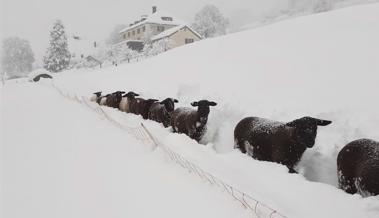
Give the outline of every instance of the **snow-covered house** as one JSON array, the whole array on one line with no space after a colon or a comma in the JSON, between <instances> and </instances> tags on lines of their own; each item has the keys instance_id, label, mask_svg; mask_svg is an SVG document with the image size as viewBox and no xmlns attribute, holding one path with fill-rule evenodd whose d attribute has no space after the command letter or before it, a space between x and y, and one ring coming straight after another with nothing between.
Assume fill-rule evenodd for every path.
<instances>
[{"instance_id":1,"label":"snow-covered house","mask_svg":"<svg viewBox=\"0 0 379 218\"><path fill-rule=\"evenodd\" d=\"M133 41L136 44L141 43L145 44L147 43L159 41L160 39L164 39L169 40L170 45L168 49L174 48L179 46L201 40L202 37L182 21L173 16L168 13L162 11L158 11L155 5L152 9L152 14L148 15L144 15L137 21L136 21L120 31L121 44L122 43L132 44Z\"/></svg>"},{"instance_id":2,"label":"snow-covered house","mask_svg":"<svg viewBox=\"0 0 379 218\"><path fill-rule=\"evenodd\" d=\"M160 40L166 40L167 44L166 49L170 49L194 42L202 39L202 37L196 32L193 29L186 25L179 25L175 27L173 27L152 37L151 38L151 42L156 42Z\"/></svg>"}]
</instances>

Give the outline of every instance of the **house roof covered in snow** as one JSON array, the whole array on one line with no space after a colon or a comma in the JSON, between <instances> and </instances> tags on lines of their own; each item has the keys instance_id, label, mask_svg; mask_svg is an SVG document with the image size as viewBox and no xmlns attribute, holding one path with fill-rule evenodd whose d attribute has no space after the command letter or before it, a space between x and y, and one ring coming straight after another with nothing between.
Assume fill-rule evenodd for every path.
<instances>
[{"instance_id":1,"label":"house roof covered in snow","mask_svg":"<svg viewBox=\"0 0 379 218\"><path fill-rule=\"evenodd\" d=\"M152 37L151 40L154 41L167 37L171 36L172 35L180 30L184 28L187 28L200 38L202 38L203 37L194 30L187 25L185 24L181 24L181 25L167 29L167 30L160 33Z\"/></svg>"},{"instance_id":2,"label":"house roof covered in snow","mask_svg":"<svg viewBox=\"0 0 379 218\"><path fill-rule=\"evenodd\" d=\"M184 24L184 22L171 15L172 14L162 11L156 11L150 15L143 17L136 23L121 30L119 33L122 33L129 30L147 23L163 24L168 25L179 25Z\"/></svg>"}]
</instances>

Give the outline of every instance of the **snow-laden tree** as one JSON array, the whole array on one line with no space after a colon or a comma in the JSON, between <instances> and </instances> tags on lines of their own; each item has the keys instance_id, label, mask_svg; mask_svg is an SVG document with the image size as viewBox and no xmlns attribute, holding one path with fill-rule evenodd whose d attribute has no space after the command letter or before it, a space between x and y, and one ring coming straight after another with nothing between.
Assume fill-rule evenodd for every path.
<instances>
[{"instance_id":1,"label":"snow-laden tree","mask_svg":"<svg viewBox=\"0 0 379 218\"><path fill-rule=\"evenodd\" d=\"M49 71L52 72L59 72L69 67L70 61L71 56L69 51L68 50L68 43L64 27L61 21L57 20L54 24L52 31L50 33L50 45L46 52L46 54L44 58L44 68Z\"/></svg>"},{"instance_id":2,"label":"snow-laden tree","mask_svg":"<svg viewBox=\"0 0 379 218\"><path fill-rule=\"evenodd\" d=\"M25 76L29 72L32 70L32 65L35 60L33 52L29 43L27 40L16 37L10 37L3 40L2 51L2 58L1 62L2 70L2 74L6 73L9 78L13 78Z\"/></svg>"},{"instance_id":3,"label":"snow-laden tree","mask_svg":"<svg viewBox=\"0 0 379 218\"><path fill-rule=\"evenodd\" d=\"M192 26L196 31L204 37L206 38L213 37L226 34L226 29L229 23L228 19L224 17L216 6L212 5L207 5L199 11L195 16L194 22Z\"/></svg>"},{"instance_id":4,"label":"snow-laden tree","mask_svg":"<svg viewBox=\"0 0 379 218\"><path fill-rule=\"evenodd\" d=\"M139 52L134 50L130 49L126 43L122 43L120 44L114 45L108 53L110 62L111 61L113 61L116 63L128 62L133 59L138 57L140 54Z\"/></svg>"},{"instance_id":5,"label":"snow-laden tree","mask_svg":"<svg viewBox=\"0 0 379 218\"><path fill-rule=\"evenodd\" d=\"M113 30L110 34L106 41L106 42L108 45L112 45L117 43L121 41L122 38L121 37L119 33L121 30L127 27L128 26L124 24L120 24L116 26L115 26Z\"/></svg>"},{"instance_id":6,"label":"snow-laden tree","mask_svg":"<svg viewBox=\"0 0 379 218\"><path fill-rule=\"evenodd\" d=\"M151 42L145 46L142 52L145 57L154 56L166 51L170 48L170 44L171 42L168 38L164 38L154 42Z\"/></svg>"},{"instance_id":7,"label":"snow-laden tree","mask_svg":"<svg viewBox=\"0 0 379 218\"><path fill-rule=\"evenodd\" d=\"M316 0L314 3L313 7L313 11L317 13L331 10L332 8L332 0Z\"/></svg>"}]
</instances>

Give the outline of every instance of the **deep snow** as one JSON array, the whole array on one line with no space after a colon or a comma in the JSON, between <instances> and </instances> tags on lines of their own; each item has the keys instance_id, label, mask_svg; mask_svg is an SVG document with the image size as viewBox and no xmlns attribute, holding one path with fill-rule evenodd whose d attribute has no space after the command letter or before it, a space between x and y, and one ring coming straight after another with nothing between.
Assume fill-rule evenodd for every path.
<instances>
[{"instance_id":1,"label":"deep snow","mask_svg":"<svg viewBox=\"0 0 379 218\"><path fill-rule=\"evenodd\" d=\"M211 108L208 131L201 146L184 135L172 134L160 125L149 121L144 122L159 140L192 161L226 181L283 213L290 218L317 217L358 217L373 218L379 215L379 197L362 198L358 195L349 195L336 188L336 155L343 145L352 140L364 137L379 139L379 105L378 101L379 63L378 59L379 37L379 4L370 4L289 20L252 30L203 41L179 48L141 62L105 68L100 70L72 70L56 75L54 81L56 85L70 92L89 97L94 91L132 90L146 97L157 98L175 97L180 101L179 106L189 106L190 102L204 98L216 101L219 105ZM3 151L3 168L8 178L5 182L8 211L11 215L21 205L36 214L44 203L50 206L45 215L68 211L74 216L101 216L110 211L115 211L110 216L125 216L127 209L134 211L133 215L150 217L149 210L139 204L151 192L159 196L149 203L149 207L162 208L162 217L172 216L169 208L175 208L174 213L185 210L180 216L220 217L247 216L234 202L189 176L174 165L166 163L159 150L152 152L148 146L139 143L89 112L62 99L48 88L33 84L6 84L3 88ZM233 130L236 123L245 116L258 116L285 122L304 116L308 115L334 121L330 126L319 128L316 144L313 149L307 149L298 168L302 175L288 174L286 167L273 163L257 161L233 149ZM116 119L126 123L138 124L140 117L106 109ZM156 182L156 175L167 171L169 179ZM175 189L171 188L173 178L181 180L184 185ZM137 178L146 178L146 183L128 179L130 174ZM165 191L170 193L181 200L166 197ZM34 199L42 189L48 190ZM181 195L193 194L188 200ZM209 193L208 198L201 196L202 192ZM46 136L39 135L39 131L46 132ZM65 210L68 202L72 209ZM158 167L148 172L150 166ZM208 204L202 205L207 198ZM207 211L202 214L198 209Z\"/></svg>"},{"instance_id":2,"label":"deep snow","mask_svg":"<svg viewBox=\"0 0 379 218\"><path fill-rule=\"evenodd\" d=\"M163 217L248 217L247 213L235 202L220 192L211 188L174 165L168 163L160 152L153 152L151 145L144 144L102 119L86 107L63 98L51 87L38 84L27 84L7 84L2 100L3 127L2 132L3 167L2 178L2 217Z\"/></svg>"}]
</instances>

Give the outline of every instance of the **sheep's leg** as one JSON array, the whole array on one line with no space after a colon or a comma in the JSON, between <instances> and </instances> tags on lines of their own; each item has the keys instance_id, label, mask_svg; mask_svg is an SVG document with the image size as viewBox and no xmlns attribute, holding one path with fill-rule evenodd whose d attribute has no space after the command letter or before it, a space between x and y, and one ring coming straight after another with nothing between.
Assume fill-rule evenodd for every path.
<instances>
[{"instance_id":1,"label":"sheep's leg","mask_svg":"<svg viewBox=\"0 0 379 218\"><path fill-rule=\"evenodd\" d=\"M188 131L188 136L193 139L194 139L196 131L195 128L189 128Z\"/></svg>"},{"instance_id":2,"label":"sheep's leg","mask_svg":"<svg viewBox=\"0 0 379 218\"><path fill-rule=\"evenodd\" d=\"M289 173L292 173L290 174L294 173L298 174L298 172L291 167L287 166L288 170L289 168Z\"/></svg>"}]
</instances>

